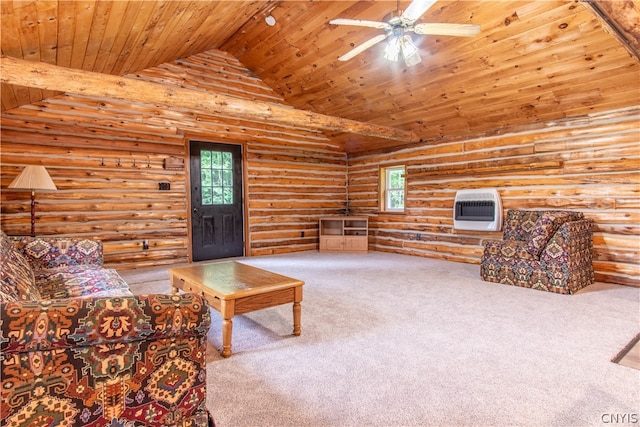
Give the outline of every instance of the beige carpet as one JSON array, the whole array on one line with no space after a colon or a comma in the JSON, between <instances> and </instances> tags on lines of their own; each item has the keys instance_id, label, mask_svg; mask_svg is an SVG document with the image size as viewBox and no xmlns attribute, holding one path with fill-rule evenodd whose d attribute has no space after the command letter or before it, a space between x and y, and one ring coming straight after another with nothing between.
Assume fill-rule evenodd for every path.
<instances>
[{"instance_id":1,"label":"beige carpet","mask_svg":"<svg viewBox=\"0 0 640 427\"><path fill-rule=\"evenodd\" d=\"M216 350L207 354L207 404L219 427L244 426L493 426L497 425L566 426L602 425L610 414L637 414L640 407L640 371L610 361L637 331L640 324L640 289L599 283L568 296L480 281L479 266L377 252L366 254L322 254L312 251L246 259L242 262L306 281L302 309L302 336L292 337L292 312L290 304L234 317L233 356L224 360ZM135 292L169 292L168 274L165 269L121 272ZM209 338L212 348L221 349L221 324L215 312Z\"/></svg>"},{"instance_id":2,"label":"beige carpet","mask_svg":"<svg viewBox=\"0 0 640 427\"><path fill-rule=\"evenodd\" d=\"M615 356L612 360L615 363L625 366L640 370L640 334L638 334L621 350L619 354Z\"/></svg>"}]
</instances>

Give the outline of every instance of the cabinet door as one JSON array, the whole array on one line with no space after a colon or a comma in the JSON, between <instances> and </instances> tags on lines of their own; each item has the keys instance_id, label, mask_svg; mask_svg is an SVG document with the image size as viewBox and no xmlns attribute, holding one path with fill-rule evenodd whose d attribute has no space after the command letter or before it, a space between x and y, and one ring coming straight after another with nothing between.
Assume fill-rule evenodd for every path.
<instances>
[{"instance_id":1,"label":"cabinet door","mask_svg":"<svg viewBox=\"0 0 640 427\"><path fill-rule=\"evenodd\" d=\"M345 236L344 240L345 242L345 250L350 251L368 251L368 241L367 236Z\"/></svg>"},{"instance_id":2,"label":"cabinet door","mask_svg":"<svg viewBox=\"0 0 640 427\"><path fill-rule=\"evenodd\" d=\"M320 238L320 250L334 251L338 251L343 250L343 244L344 238L341 236L324 236Z\"/></svg>"}]
</instances>

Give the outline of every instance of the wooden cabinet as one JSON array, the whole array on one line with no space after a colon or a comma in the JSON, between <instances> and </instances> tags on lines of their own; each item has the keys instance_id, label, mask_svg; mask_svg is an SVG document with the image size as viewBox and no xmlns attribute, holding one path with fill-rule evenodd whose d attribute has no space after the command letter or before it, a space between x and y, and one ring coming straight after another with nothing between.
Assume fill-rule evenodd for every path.
<instances>
[{"instance_id":1,"label":"wooden cabinet","mask_svg":"<svg viewBox=\"0 0 640 427\"><path fill-rule=\"evenodd\" d=\"M324 217L319 219L319 252L341 252L364 253L368 252L368 218L360 216L337 216L333 217Z\"/></svg>"}]
</instances>

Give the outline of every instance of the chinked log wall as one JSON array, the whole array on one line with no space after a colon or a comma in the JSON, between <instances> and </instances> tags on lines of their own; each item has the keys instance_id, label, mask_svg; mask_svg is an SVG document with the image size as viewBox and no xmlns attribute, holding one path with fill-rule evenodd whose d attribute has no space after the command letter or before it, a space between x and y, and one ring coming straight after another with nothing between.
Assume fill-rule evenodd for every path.
<instances>
[{"instance_id":1,"label":"chinked log wall","mask_svg":"<svg viewBox=\"0 0 640 427\"><path fill-rule=\"evenodd\" d=\"M1 227L7 234L28 234L30 225L29 192L6 189L26 164L41 164L47 167L59 191L37 193L37 235L83 236L100 239L104 242L106 264L121 269L188 261L188 180L186 168L174 170L164 168L164 161L171 156L188 162L186 148L188 139L228 143L243 143L245 148L250 252L252 256L317 248L317 221L320 216L342 213L346 206L346 155L318 131L183 111L95 98L64 95L2 113L2 149L0 158L1 176ZM205 87L210 90L267 102L282 102L275 94L233 58L221 52L214 51L141 72L137 77L146 80L192 88ZM159 191L158 182L170 182L170 191ZM142 240L149 240L150 250L142 250Z\"/></svg>"},{"instance_id":2,"label":"chinked log wall","mask_svg":"<svg viewBox=\"0 0 640 427\"><path fill-rule=\"evenodd\" d=\"M463 140L438 141L388 153L365 153L350 156L348 184L350 213L370 215L370 249L473 263L478 263L482 252L482 244L485 239L501 238L501 232L481 232L454 230L452 214L455 194L459 189L496 187L501 195L504 209L518 208L533 209L566 209L580 211L595 221L594 240L594 267L598 281L640 286L640 132L640 110L634 109L530 126L495 135ZM379 214L378 209L378 167L393 164L407 164L407 214Z\"/></svg>"},{"instance_id":3,"label":"chinked log wall","mask_svg":"<svg viewBox=\"0 0 640 427\"><path fill-rule=\"evenodd\" d=\"M317 248L317 217L342 213L346 206L346 156L316 131L234 119L86 97L62 96L2 113L1 188L1 228L9 234L29 233L29 193L5 189L26 163L46 165L60 191L37 194L37 233L94 237L104 240L106 263L119 268L140 267L187 261L188 255L187 170L164 170L163 160L173 156L186 160L186 139L246 144L250 252L252 256ZM539 125L483 137L427 143L392 152L363 153L349 157L349 212L370 215L370 249L474 263L479 262L484 239L499 238L501 234L452 230L452 201L458 188L498 187L506 208L557 208L579 210L595 220L595 266L598 280L640 286L640 227L638 110L633 110ZM220 52L212 52L145 71L137 77L187 87L198 87L269 102L281 102L278 97L232 58ZM378 166L399 163L408 165L408 215L380 215L377 210ZM171 191L158 191L158 182L171 182ZM150 250L141 250L145 238L150 241Z\"/></svg>"}]
</instances>

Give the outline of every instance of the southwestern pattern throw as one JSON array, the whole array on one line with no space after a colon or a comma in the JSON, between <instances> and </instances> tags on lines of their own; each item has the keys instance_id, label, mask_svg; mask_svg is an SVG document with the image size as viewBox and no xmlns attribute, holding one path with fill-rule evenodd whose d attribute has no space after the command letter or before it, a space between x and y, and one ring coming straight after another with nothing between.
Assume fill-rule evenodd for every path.
<instances>
[{"instance_id":1,"label":"southwestern pattern throw","mask_svg":"<svg viewBox=\"0 0 640 427\"><path fill-rule=\"evenodd\" d=\"M486 242L481 262L481 276L483 280L567 294L573 293L595 282L592 261L592 232L593 220L585 219L583 213L566 211L541 211L509 210L506 215L503 233L503 240Z\"/></svg>"}]
</instances>

